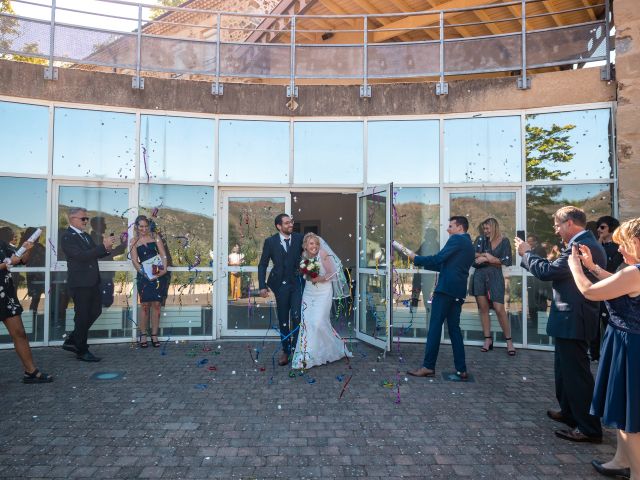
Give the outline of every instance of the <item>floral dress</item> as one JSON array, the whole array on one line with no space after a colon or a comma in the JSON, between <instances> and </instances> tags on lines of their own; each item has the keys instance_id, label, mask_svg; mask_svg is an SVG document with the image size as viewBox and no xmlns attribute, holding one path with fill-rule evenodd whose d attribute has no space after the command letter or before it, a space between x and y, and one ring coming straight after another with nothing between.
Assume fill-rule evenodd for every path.
<instances>
[{"instance_id":1,"label":"floral dress","mask_svg":"<svg viewBox=\"0 0 640 480\"><path fill-rule=\"evenodd\" d=\"M11 273L8 270L4 269L0 271L0 320L4 321L9 318L19 315L23 312L23 309L19 302L13 282ZM10 258L13 253L13 250L6 242L0 241L0 261L2 261L6 258Z\"/></svg>"}]
</instances>

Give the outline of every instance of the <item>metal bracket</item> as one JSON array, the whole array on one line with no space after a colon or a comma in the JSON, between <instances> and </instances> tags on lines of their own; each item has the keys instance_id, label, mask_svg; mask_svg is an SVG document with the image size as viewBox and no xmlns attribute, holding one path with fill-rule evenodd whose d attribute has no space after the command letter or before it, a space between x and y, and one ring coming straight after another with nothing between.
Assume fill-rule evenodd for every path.
<instances>
[{"instance_id":1,"label":"metal bracket","mask_svg":"<svg viewBox=\"0 0 640 480\"><path fill-rule=\"evenodd\" d=\"M291 85L288 85L287 87L286 94L288 98L297 98L298 96L298 87L296 86L293 87L293 93L292 90Z\"/></svg>"},{"instance_id":2,"label":"metal bracket","mask_svg":"<svg viewBox=\"0 0 640 480\"><path fill-rule=\"evenodd\" d=\"M58 68L56 67L45 67L44 70L44 79L49 80L58 80Z\"/></svg>"},{"instance_id":3,"label":"metal bracket","mask_svg":"<svg viewBox=\"0 0 640 480\"><path fill-rule=\"evenodd\" d=\"M601 67L600 72L600 79L603 81L610 81L614 79L613 70L611 67L603 66L605 67Z\"/></svg>"},{"instance_id":4,"label":"metal bracket","mask_svg":"<svg viewBox=\"0 0 640 480\"><path fill-rule=\"evenodd\" d=\"M132 88L141 90L144 89L144 78L137 76L136 76L132 78Z\"/></svg>"},{"instance_id":5,"label":"metal bracket","mask_svg":"<svg viewBox=\"0 0 640 480\"><path fill-rule=\"evenodd\" d=\"M360 92L360 97L363 98L371 98L372 94L372 90L370 85L365 86L361 85L359 90Z\"/></svg>"},{"instance_id":6,"label":"metal bracket","mask_svg":"<svg viewBox=\"0 0 640 480\"><path fill-rule=\"evenodd\" d=\"M211 93L212 95L221 96L223 95L223 89L224 91L223 84L221 83L213 83L211 87Z\"/></svg>"},{"instance_id":7,"label":"metal bracket","mask_svg":"<svg viewBox=\"0 0 640 480\"><path fill-rule=\"evenodd\" d=\"M517 80L517 88L520 89L525 90L531 88L531 77L527 76L519 76Z\"/></svg>"},{"instance_id":8,"label":"metal bracket","mask_svg":"<svg viewBox=\"0 0 640 480\"><path fill-rule=\"evenodd\" d=\"M448 82L438 82L436 85L436 95L440 96L441 95L448 95Z\"/></svg>"}]
</instances>

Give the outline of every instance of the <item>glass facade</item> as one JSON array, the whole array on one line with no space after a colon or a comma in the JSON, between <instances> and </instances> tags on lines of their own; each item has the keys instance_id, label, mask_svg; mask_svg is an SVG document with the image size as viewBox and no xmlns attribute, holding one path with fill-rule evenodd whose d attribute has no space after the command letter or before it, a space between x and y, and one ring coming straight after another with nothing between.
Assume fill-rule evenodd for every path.
<instances>
[{"instance_id":1,"label":"glass facade","mask_svg":"<svg viewBox=\"0 0 640 480\"><path fill-rule=\"evenodd\" d=\"M28 264L14 268L14 278L24 310L23 319L31 342L58 342L73 324L73 306L66 289L66 263L58 243L61 230L67 228L66 212L72 206L84 206L92 220L88 229L96 241L111 233L122 238L112 256L101 260L104 286L103 314L92 330L91 339L133 339L138 312L135 275L126 244L137 214L146 214L168 249L171 278L161 318L161 336L206 338L269 329L275 312L273 299L257 296L257 263L264 238L273 233L273 216L289 207L291 193L297 190L351 192L393 181L393 237L421 254L435 254L446 239L446 216L460 214L469 217L473 238L479 222L490 215L497 218L506 237L512 240L516 230L526 230L527 240L542 255L553 258L559 247L550 215L562 205L572 204L585 209L590 221L604 214L616 214L616 176L611 105L509 112L505 114L451 115L425 118L313 119L265 119L155 115L151 112L128 112L0 102L0 139L6 147L0 151L0 232L16 246L36 227L45 230ZM400 257L393 257L394 276L354 275L368 306L357 313L360 331L378 339L391 334L406 340L424 340L428 326L430 298L437 275L417 270ZM551 299L550 286L531 277L514 258L512 266L504 268L506 309L516 344L546 347L553 345L545 330ZM356 224L349 235L366 237L358 260L361 269L374 269L388 254L383 246L384 232L357 232ZM475 298L469 295L463 309L463 332L467 342L481 341L482 333ZM380 331L386 314L379 305L386 288L392 288L394 331ZM372 224L383 225L386 220L374 194L361 215L370 215ZM493 311L490 328L496 342L504 341ZM0 346L11 342L0 324Z\"/></svg>"}]
</instances>

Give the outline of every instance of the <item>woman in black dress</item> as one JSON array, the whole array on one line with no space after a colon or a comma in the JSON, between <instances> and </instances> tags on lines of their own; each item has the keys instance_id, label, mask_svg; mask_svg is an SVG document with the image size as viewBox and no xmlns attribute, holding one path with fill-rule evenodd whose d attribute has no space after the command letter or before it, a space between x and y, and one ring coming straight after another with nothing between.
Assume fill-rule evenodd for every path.
<instances>
[{"instance_id":1,"label":"woman in black dress","mask_svg":"<svg viewBox=\"0 0 640 480\"><path fill-rule=\"evenodd\" d=\"M23 245L26 250L22 257L16 256L12 247L4 241L0 241L0 320L3 321L12 338L16 352L24 367L24 375L22 381L27 384L38 383L48 383L53 381L53 377L39 370L34 363L30 347L21 317L23 309L19 302L9 269L13 265L27 261L33 244L27 241Z\"/></svg>"},{"instance_id":2,"label":"woman in black dress","mask_svg":"<svg viewBox=\"0 0 640 480\"><path fill-rule=\"evenodd\" d=\"M509 356L513 356L517 353L513 345L511 334L511 328L504 304L505 290L505 282L501 266L512 266L512 253L510 241L501 233L498 221L494 218L488 218L481 223L481 233L474 243L476 251L475 270L471 280L470 294L475 296L480 314L484 338L484 344L480 351L485 352L493 349L493 343L490 324L489 309L493 307L507 343L507 352Z\"/></svg>"},{"instance_id":3,"label":"woman in black dress","mask_svg":"<svg viewBox=\"0 0 640 480\"><path fill-rule=\"evenodd\" d=\"M149 219L142 214L135 219L135 236L130 243L130 252L133 265L137 272L137 286L139 298L142 307L138 323L139 331L139 347L148 348L147 331L150 317L151 319L151 342L154 347L159 347L160 343L158 339L161 303L167 289L167 280L165 276L167 272L167 257L163 242L156 239L156 234L152 233L150 229ZM152 259L159 260L160 265L152 271L144 268L144 263Z\"/></svg>"}]
</instances>

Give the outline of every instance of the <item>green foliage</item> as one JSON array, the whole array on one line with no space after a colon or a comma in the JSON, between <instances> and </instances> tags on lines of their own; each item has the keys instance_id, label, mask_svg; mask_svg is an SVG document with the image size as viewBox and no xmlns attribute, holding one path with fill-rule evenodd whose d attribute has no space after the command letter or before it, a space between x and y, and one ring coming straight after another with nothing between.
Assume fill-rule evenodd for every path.
<instances>
[{"instance_id":1,"label":"green foliage","mask_svg":"<svg viewBox=\"0 0 640 480\"><path fill-rule=\"evenodd\" d=\"M4 16L0 18L0 50L7 50L11 49L14 40L19 37L18 21L14 18ZM0 54L0 59L5 59L35 64L48 65L48 60L41 58L15 54ZM0 13L12 15L16 14L11 5L10 0L0 0ZM35 54L39 53L38 44L35 42L24 45L23 52L27 54L31 53Z\"/></svg>"},{"instance_id":2,"label":"green foliage","mask_svg":"<svg viewBox=\"0 0 640 480\"><path fill-rule=\"evenodd\" d=\"M569 141L570 137L569 132L577 126L570 124L560 126L554 123L549 129L528 124L526 127L526 171L527 181L544 180L560 180L570 172L561 171L559 168L551 169L547 165L566 163L571 161L575 155L572 151L572 146Z\"/></svg>"},{"instance_id":3,"label":"green foliage","mask_svg":"<svg viewBox=\"0 0 640 480\"><path fill-rule=\"evenodd\" d=\"M157 0L157 3L165 7L178 7L184 3L185 3L185 0ZM152 8L150 14L150 18L155 19L164 14L167 10L160 8Z\"/></svg>"}]
</instances>

